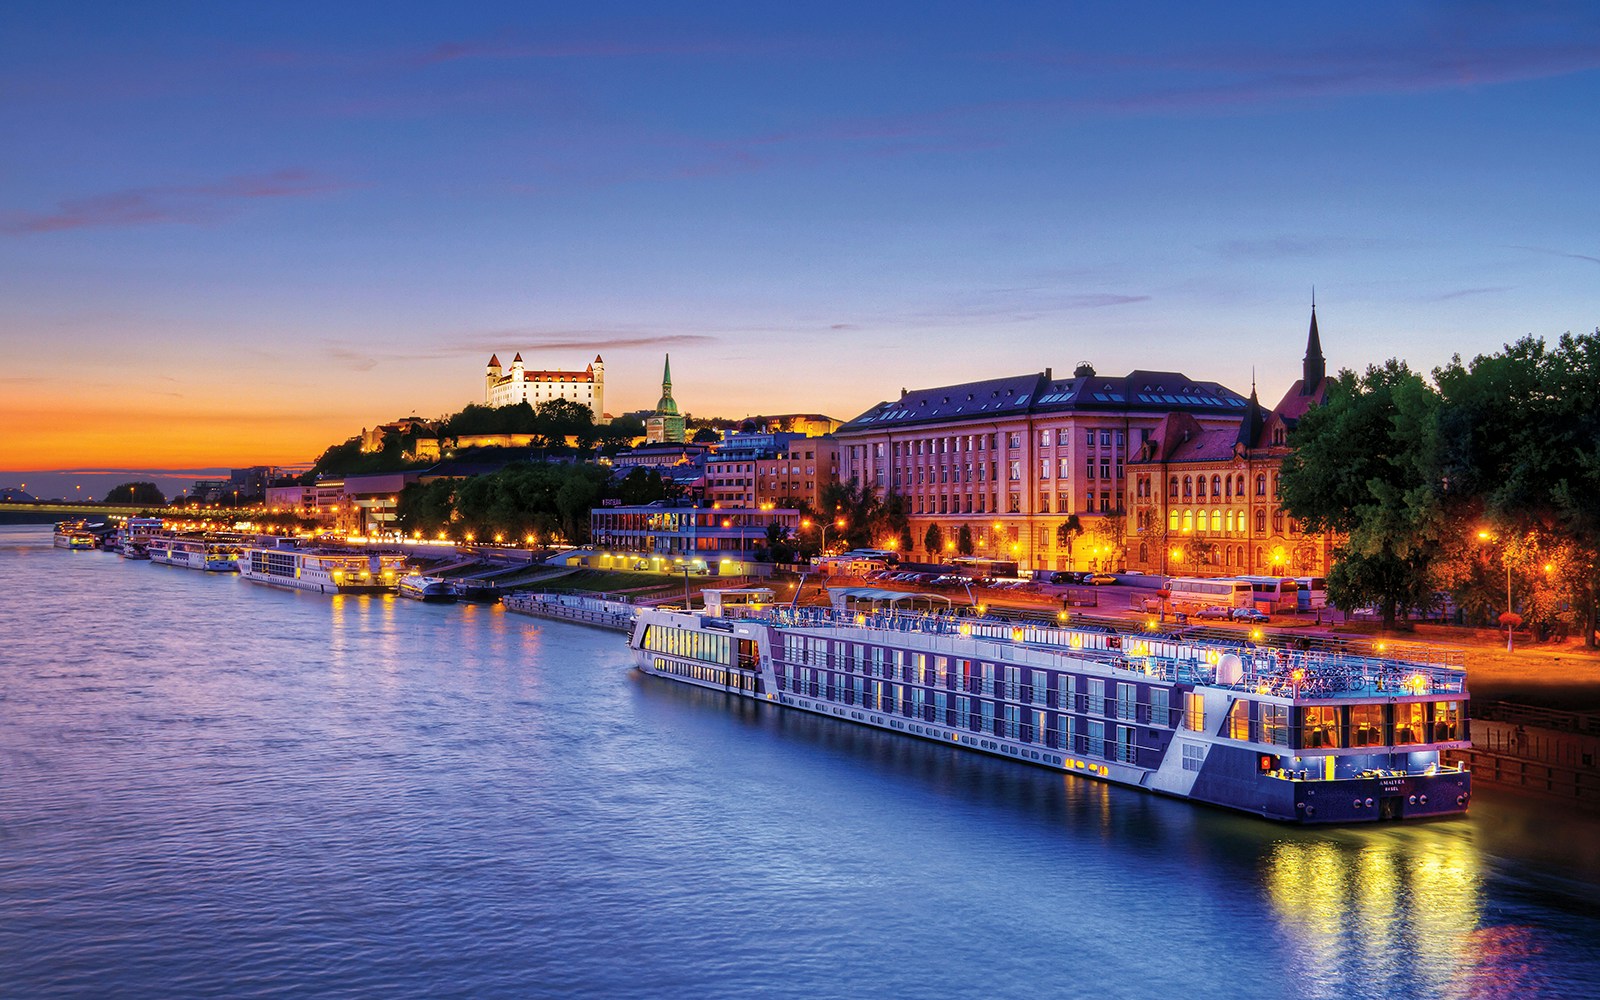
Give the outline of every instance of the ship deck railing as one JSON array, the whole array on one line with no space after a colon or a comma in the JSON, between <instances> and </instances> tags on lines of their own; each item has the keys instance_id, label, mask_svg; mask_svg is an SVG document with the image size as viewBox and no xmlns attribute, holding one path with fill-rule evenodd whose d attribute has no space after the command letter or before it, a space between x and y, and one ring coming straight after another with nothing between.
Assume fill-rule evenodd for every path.
<instances>
[{"instance_id":1,"label":"ship deck railing","mask_svg":"<svg viewBox=\"0 0 1600 1000\"><path fill-rule=\"evenodd\" d=\"M1083 644L1086 637L1105 632L1033 624L1025 628L950 615L889 612L863 613L824 608L776 608L759 617L779 628L852 628L944 638L969 637L1053 655L1065 652L1078 659L1171 682L1220 687L1247 693L1294 699L1425 696L1466 696L1464 671L1450 666L1333 650L1297 650L1182 638L1148 639L1134 632L1120 635L1120 648L1100 648ZM1183 650L1185 655L1165 655L1157 651L1161 646ZM1228 663L1229 656L1238 658L1236 668Z\"/></svg>"}]
</instances>

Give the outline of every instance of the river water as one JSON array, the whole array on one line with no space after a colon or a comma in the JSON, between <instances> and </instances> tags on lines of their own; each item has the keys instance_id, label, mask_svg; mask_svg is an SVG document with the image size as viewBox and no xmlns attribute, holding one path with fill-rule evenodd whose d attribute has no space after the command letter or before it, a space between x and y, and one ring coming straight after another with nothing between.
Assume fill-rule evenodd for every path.
<instances>
[{"instance_id":1,"label":"river water","mask_svg":"<svg viewBox=\"0 0 1600 1000\"><path fill-rule=\"evenodd\" d=\"M1004 997L1187 998L1600 997L1600 823L1482 788L1466 820L1348 830L1299 830L827 720L735 701L633 673L621 636L484 609L286 592L224 577L53 548L47 527L0 526L0 997Z\"/></svg>"}]
</instances>

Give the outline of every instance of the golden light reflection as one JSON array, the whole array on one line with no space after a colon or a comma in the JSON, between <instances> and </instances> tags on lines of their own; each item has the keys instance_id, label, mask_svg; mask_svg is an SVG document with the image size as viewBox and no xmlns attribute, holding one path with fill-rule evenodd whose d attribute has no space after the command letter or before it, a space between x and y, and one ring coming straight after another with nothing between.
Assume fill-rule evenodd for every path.
<instances>
[{"instance_id":1,"label":"golden light reflection","mask_svg":"<svg viewBox=\"0 0 1600 1000\"><path fill-rule=\"evenodd\" d=\"M1484 963L1496 960L1480 949L1484 868L1475 847L1460 832L1440 826L1401 831L1390 828L1354 831L1338 840L1283 841L1275 845L1265 859L1264 885L1282 927L1302 996L1344 997L1348 982L1362 982L1377 996L1389 991L1437 996L1478 995L1470 985L1485 981Z\"/></svg>"}]
</instances>

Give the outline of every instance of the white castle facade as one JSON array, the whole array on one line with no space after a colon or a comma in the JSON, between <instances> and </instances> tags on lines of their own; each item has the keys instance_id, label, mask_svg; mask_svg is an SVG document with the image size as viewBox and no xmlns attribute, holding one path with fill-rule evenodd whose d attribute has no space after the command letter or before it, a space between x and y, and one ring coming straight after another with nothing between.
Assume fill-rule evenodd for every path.
<instances>
[{"instance_id":1,"label":"white castle facade","mask_svg":"<svg viewBox=\"0 0 1600 1000\"><path fill-rule=\"evenodd\" d=\"M600 355L583 371L532 370L525 367L521 354L517 352L509 368L503 369L496 354L489 360L486 372L486 403L491 406L502 406L525 402L536 408L541 403L562 397L590 408L597 424L604 419L604 362Z\"/></svg>"}]
</instances>

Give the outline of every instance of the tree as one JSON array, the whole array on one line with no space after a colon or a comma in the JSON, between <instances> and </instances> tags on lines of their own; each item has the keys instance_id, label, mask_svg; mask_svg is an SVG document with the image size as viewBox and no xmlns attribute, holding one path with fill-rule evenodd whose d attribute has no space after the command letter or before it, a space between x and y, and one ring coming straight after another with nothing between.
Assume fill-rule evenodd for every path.
<instances>
[{"instance_id":1,"label":"tree","mask_svg":"<svg viewBox=\"0 0 1600 1000\"><path fill-rule=\"evenodd\" d=\"M103 503L140 504L150 506L166 506L166 497L152 482L140 481L123 483L111 489L107 494Z\"/></svg>"},{"instance_id":2,"label":"tree","mask_svg":"<svg viewBox=\"0 0 1600 1000\"><path fill-rule=\"evenodd\" d=\"M956 542L957 552L963 556L971 556L974 551L974 542L970 526L964 523L959 528Z\"/></svg>"},{"instance_id":3,"label":"tree","mask_svg":"<svg viewBox=\"0 0 1600 1000\"><path fill-rule=\"evenodd\" d=\"M691 439L691 443L708 444L716 444L722 440L721 435L715 430L709 427L703 427L696 430Z\"/></svg>"},{"instance_id":4,"label":"tree","mask_svg":"<svg viewBox=\"0 0 1600 1000\"><path fill-rule=\"evenodd\" d=\"M898 537L898 550L909 558L914 546L914 541L909 524L909 522L901 527Z\"/></svg>"},{"instance_id":5,"label":"tree","mask_svg":"<svg viewBox=\"0 0 1600 1000\"><path fill-rule=\"evenodd\" d=\"M1282 463L1279 486L1283 508L1312 532L1330 532L1340 536L1335 564L1328 573L1329 600L1345 610L1370 603L1380 606L1385 628L1393 628L1398 612L1426 605L1432 592L1431 569L1440 552L1446 522L1441 505L1444 478L1437 450L1439 395L1401 361L1391 360L1381 367L1371 366L1360 379L1347 369L1332 382L1324 405L1310 409L1290 435L1291 454Z\"/></svg>"},{"instance_id":6,"label":"tree","mask_svg":"<svg viewBox=\"0 0 1600 1000\"><path fill-rule=\"evenodd\" d=\"M1124 567L1126 562L1124 548L1126 529L1126 511L1119 507L1107 513L1096 520L1092 529L1095 547L1102 553L1102 567L1108 569Z\"/></svg>"},{"instance_id":7,"label":"tree","mask_svg":"<svg viewBox=\"0 0 1600 1000\"><path fill-rule=\"evenodd\" d=\"M937 523L931 523L925 533L923 541L925 549L931 560L936 561L941 557L944 543L942 530Z\"/></svg>"},{"instance_id":8,"label":"tree","mask_svg":"<svg viewBox=\"0 0 1600 1000\"><path fill-rule=\"evenodd\" d=\"M1073 550L1075 541L1085 532L1078 514L1070 514L1056 529L1057 548L1066 548L1069 567L1075 566L1073 559Z\"/></svg>"}]
</instances>

